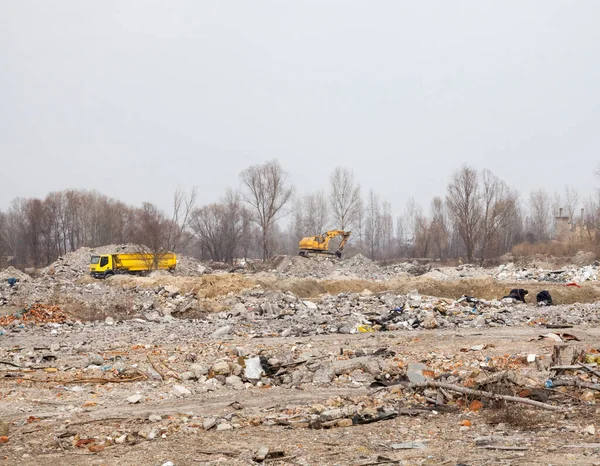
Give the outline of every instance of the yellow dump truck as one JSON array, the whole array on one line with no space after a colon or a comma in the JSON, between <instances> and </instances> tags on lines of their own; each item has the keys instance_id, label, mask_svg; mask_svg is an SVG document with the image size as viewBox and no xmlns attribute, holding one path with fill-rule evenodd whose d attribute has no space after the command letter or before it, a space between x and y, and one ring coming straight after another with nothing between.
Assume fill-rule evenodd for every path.
<instances>
[{"instance_id":1,"label":"yellow dump truck","mask_svg":"<svg viewBox=\"0 0 600 466\"><path fill-rule=\"evenodd\" d=\"M97 278L105 278L110 275L119 274L136 274L143 275L153 270L166 270L171 271L175 269L177 260L174 253L169 252L160 254L144 253L112 254L95 255L91 257L90 266L90 272L92 277Z\"/></svg>"}]
</instances>

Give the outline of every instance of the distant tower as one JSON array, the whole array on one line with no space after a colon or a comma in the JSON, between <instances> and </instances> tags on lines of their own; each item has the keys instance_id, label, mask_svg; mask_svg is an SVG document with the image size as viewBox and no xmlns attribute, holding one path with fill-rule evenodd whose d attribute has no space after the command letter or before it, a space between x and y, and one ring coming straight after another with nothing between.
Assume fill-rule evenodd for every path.
<instances>
[{"instance_id":1,"label":"distant tower","mask_svg":"<svg viewBox=\"0 0 600 466\"><path fill-rule=\"evenodd\" d=\"M565 241L569 238L571 231L571 224L569 216L563 216L563 208L559 208L559 215L555 219L556 226L555 233L555 239L559 241Z\"/></svg>"}]
</instances>

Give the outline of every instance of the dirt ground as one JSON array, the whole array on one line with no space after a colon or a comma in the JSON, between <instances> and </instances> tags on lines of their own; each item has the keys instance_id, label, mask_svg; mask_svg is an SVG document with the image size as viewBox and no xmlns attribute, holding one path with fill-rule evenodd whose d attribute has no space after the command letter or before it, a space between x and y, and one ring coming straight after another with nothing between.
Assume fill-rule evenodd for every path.
<instances>
[{"instance_id":1,"label":"dirt ground","mask_svg":"<svg viewBox=\"0 0 600 466\"><path fill-rule=\"evenodd\" d=\"M155 413L162 417L159 425L169 420L211 416L220 417L233 413L248 418L265 412L327 403L332 400L364 396L381 389L307 385L299 389L277 387L192 395L184 399L155 396L136 404L128 404L124 398L137 391L144 393L147 382L101 385L88 384L79 392L65 391L60 374L44 371L42 376L24 374L8 379L6 370L0 384L0 410L3 420L10 422L10 442L0 445L0 458L9 464L51 465L57 464L161 465L170 460L176 465L215 464L256 464L251 460L261 445L282 451L285 458L266 463L298 465L435 464L467 465L600 464L600 445L596 436L582 433L586 425L599 425L599 411L595 402L581 402L572 394L552 394L569 410L559 413L513 404L510 409L518 412L516 426L503 412L487 406L476 412L463 409L447 413L426 411L414 416L403 416L371 424L318 430L276 425L248 425L235 430L219 431L190 427L165 430L165 438L118 445L108 445L98 452L73 447L73 435L82 438L111 436L113 432L139 431L141 425L149 425L148 416ZM308 338L277 338L249 341L237 339L227 342L227 348L242 345L250 351L259 348L288 351L291 345L310 345L312 354L316 355L340 350L372 350L384 348L415 361L426 360L426 356L453 357L463 348L481 344L492 344L486 355L534 353L548 361L554 345L545 340L533 341L541 332L535 328L495 328L483 330L433 331L321 336ZM129 345L130 330L122 327L104 328L104 338L94 349L109 354L130 353L133 360L143 361L144 352L134 352ZM187 350L226 352L218 343L175 341L153 348L166 356L179 354L183 343ZM4 347L45 347L56 339L46 331L36 335L1 340ZM580 327L568 330L581 339L575 344L582 347L598 345L600 329ZM394 450L389 446L405 442L421 442L423 449ZM498 446L476 445L476 438L493 436ZM67 345L92 335L64 335L62 344ZM168 383L156 383L159 392L169 390ZM66 355L57 354L58 358L76 357L65 349ZM48 381L32 383L28 377ZM470 421L470 427L463 426L465 420ZM140 334L140 344L146 339Z\"/></svg>"},{"instance_id":2,"label":"dirt ground","mask_svg":"<svg viewBox=\"0 0 600 466\"><path fill-rule=\"evenodd\" d=\"M115 277L107 282L113 286L153 288L159 285L175 285L183 292L193 292L202 298L218 298L231 293L238 293L244 290L259 286L267 290L289 291L302 298L315 298L326 293L332 294L363 291L382 292L388 291L404 294L416 289L420 294L444 298L457 299L466 294L489 300L505 296L511 288L527 288L532 299L540 290L548 290L554 298L555 302L563 304L582 303L592 303L600 301L600 285L596 282L586 282L577 287L566 286L562 283L518 282L499 281L489 277L439 281L424 277L405 277L382 281L360 279L328 280L305 278L280 278L269 274L249 275L223 274L198 277L173 277L169 276L157 278L121 276ZM78 280L82 283L95 283L90 276Z\"/></svg>"},{"instance_id":3,"label":"dirt ground","mask_svg":"<svg viewBox=\"0 0 600 466\"><path fill-rule=\"evenodd\" d=\"M542 465L561 464L600 465L600 370L575 365L588 355L600 353L600 329L590 323L598 322L600 287L595 279L571 287L563 283L498 281L489 276L447 280L400 276L388 280L348 279L332 280L258 273L143 277L119 276L101 282L84 275L70 283L47 278L21 288L0 311L0 316L19 313L31 299L31 289L48 305L62 308L70 317L69 322L31 324L7 323L0 333L0 463L32 465L246 465L250 464L305 465ZM486 301L501 298L512 288L527 288L532 298L538 291L549 290L558 306L544 308L531 304L454 308L450 303L466 294ZM385 325L360 327L366 315L379 319L382 308L392 313L399 298L406 315L419 315L419 306L440 321L428 328L426 316L407 330L386 331ZM489 390L496 394L516 396L518 401L504 402L447 390L408 386L413 365L421 363L424 380ZM245 376L246 362L260 356L279 371L251 379ZM197 313L177 314L146 318L148 310L180 309L187 301L199 303ZM565 377L588 386L544 386L546 380ZM414 292L436 298L410 305ZM510 386L483 381L510 375ZM122 297L122 316L110 302L111 296ZM354 333L337 331L352 320ZM262 460L256 453L267 446L269 454ZM554 321L562 323L564 328L545 328ZM133 301L141 298L136 312L130 312ZM225 363L226 373L217 372L217 365ZM344 372L336 367L357 364ZM562 364L571 369L549 369Z\"/></svg>"}]
</instances>

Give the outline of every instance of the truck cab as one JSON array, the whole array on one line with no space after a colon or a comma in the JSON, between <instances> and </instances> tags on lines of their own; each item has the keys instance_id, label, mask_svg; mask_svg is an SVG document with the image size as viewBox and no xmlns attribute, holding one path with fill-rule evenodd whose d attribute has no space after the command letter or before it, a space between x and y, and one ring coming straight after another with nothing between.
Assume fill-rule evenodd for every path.
<instances>
[{"instance_id":1,"label":"truck cab","mask_svg":"<svg viewBox=\"0 0 600 466\"><path fill-rule=\"evenodd\" d=\"M90 264L90 272L93 278L105 278L106 276L114 274L114 263L112 255L95 255L91 257Z\"/></svg>"}]
</instances>

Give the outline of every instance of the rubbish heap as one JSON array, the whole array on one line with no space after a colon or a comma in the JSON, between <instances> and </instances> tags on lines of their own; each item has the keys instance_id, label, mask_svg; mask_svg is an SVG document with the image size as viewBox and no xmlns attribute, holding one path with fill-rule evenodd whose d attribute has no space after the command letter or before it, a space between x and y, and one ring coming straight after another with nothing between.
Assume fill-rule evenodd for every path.
<instances>
[{"instance_id":1,"label":"rubbish heap","mask_svg":"<svg viewBox=\"0 0 600 466\"><path fill-rule=\"evenodd\" d=\"M26 309L22 309L13 314L0 317L0 325L5 326L11 325L34 324L40 324L51 323L60 324L65 323L68 317L62 309L57 306L53 306L41 304L36 304Z\"/></svg>"},{"instance_id":2,"label":"rubbish heap","mask_svg":"<svg viewBox=\"0 0 600 466\"><path fill-rule=\"evenodd\" d=\"M598 265L589 265L581 267L570 267L553 270L538 268L533 269L516 267L514 263L507 263L499 266L492 274L496 279L503 281L535 281L540 282L563 283L573 282L580 283L588 281L598 281L599 269Z\"/></svg>"}]
</instances>

